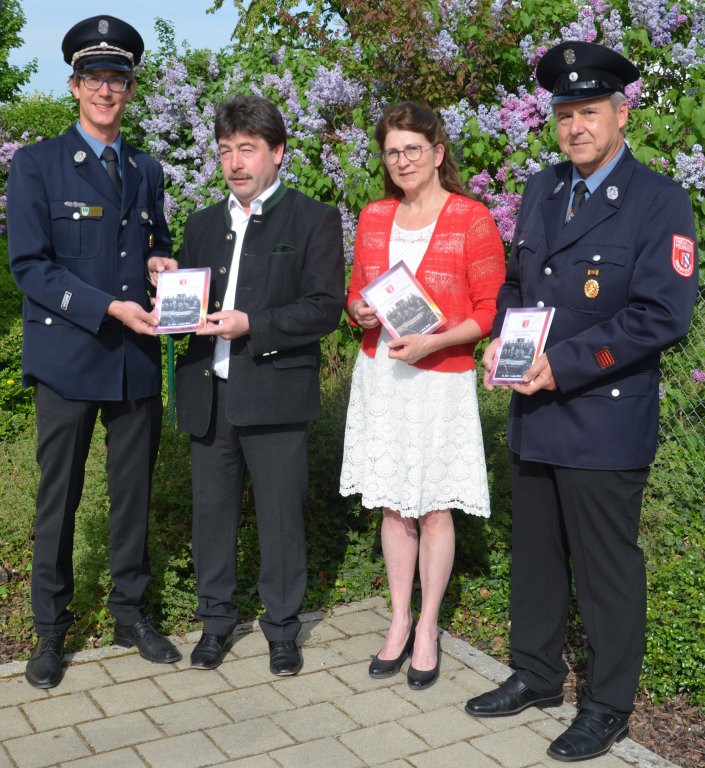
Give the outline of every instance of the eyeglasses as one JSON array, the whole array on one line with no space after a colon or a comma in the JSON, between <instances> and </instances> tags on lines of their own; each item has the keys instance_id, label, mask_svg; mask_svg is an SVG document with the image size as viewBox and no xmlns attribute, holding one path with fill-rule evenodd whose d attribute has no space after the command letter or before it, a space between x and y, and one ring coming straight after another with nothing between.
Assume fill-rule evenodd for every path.
<instances>
[{"instance_id":1,"label":"eyeglasses","mask_svg":"<svg viewBox=\"0 0 705 768\"><path fill-rule=\"evenodd\" d=\"M107 84L110 91L117 93L126 91L132 80L129 78L115 76L107 78L103 78L96 75L82 73L78 73L77 77L82 80L86 88L91 91L99 91L103 83Z\"/></svg>"},{"instance_id":2,"label":"eyeglasses","mask_svg":"<svg viewBox=\"0 0 705 768\"><path fill-rule=\"evenodd\" d=\"M400 150L391 149L381 153L381 157L385 165L390 166L396 165L399 161L400 154L403 154L409 162L417 162L421 157L423 152L434 148L435 145L429 145L425 147L418 145L409 145Z\"/></svg>"}]
</instances>

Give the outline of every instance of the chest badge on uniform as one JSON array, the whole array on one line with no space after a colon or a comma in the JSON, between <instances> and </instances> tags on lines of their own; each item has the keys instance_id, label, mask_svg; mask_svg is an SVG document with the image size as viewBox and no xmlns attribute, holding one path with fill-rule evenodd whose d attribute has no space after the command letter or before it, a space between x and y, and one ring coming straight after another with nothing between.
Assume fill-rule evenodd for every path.
<instances>
[{"instance_id":1,"label":"chest badge on uniform","mask_svg":"<svg viewBox=\"0 0 705 768\"><path fill-rule=\"evenodd\" d=\"M585 283L583 288L585 296L590 299L594 299L598 296L600 288L598 281L594 279L588 279Z\"/></svg>"},{"instance_id":2,"label":"chest badge on uniform","mask_svg":"<svg viewBox=\"0 0 705 768\"><path fill-rule=\"evenodd\" d=\"M133 157L129 155L128 159L129 163L135 168L137 168L137 164Z\"/></svg>"},{"instance_id":3,"label":"chest badge on uniform","mask_svg":"<svg viewBox=\"0 0 705 768\"><path fill-rule=\"evenodd\" d=\"M78 163L82 163L86 158L87 154L83 151L77 151L74 156L74 161Z\"/></svg>"},{"instance_id":4,"label":"chest badge on uniform","mask_svg":"<svg viewBox=\"0 0 705 768\"><path fill-rule=\"evenodd\" d=\"M619 191L617 187L613 186L609 186L606 191L607 198L610 200L616 200L619 195Z\"/></svg>"},{"instance_id":5,"label":"chest badge on uniform","mask_svg":"<svg viewBox=\"0 0 705 768\"><path fill-rule=\"evenodd\" d=\"M564 186L564 182L562 181L560 181L553 190L553 194L555 194L559 192L563 187Z\"/></svg>"},{"instance_id":6,"label":"chest badge on uniform","mask_svg":"<svg viewBox=\"0 0 705 768\"><path fill-rule=\"evenodd\" d=\"M148 237L148 247L149 249L153 249L155 245L155 237L153 233L150 233Z\"/></svg>"}]
</instances>

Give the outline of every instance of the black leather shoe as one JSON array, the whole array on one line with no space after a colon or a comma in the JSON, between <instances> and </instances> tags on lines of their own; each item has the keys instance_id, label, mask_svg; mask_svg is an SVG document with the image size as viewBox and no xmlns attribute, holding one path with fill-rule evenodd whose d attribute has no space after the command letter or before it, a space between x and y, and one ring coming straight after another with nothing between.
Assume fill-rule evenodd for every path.
<instances>
[{"instance_id":1,"label":"black leather shoe","mask_svg":"<svg viewBox=\"0 0 705 768\"><path fill-rule=\"evenodd\" d=\"M204 632L190 655L191 666L203 670L214 669L220 665L233 644L233 635L219 635Z\"/></svg>"},{"instance_id":2,"label":"black leather shoe","mask_svg":"<svg viewBox=\"0 0 705 768\"><path fill-rule=\"evenodd\" d=\"M152 625L150 616L130 625L116 624L115 637L115 644L125 647L137 647L141 656L150 662L159 663L172 663L180 660L182 656L172 643L166 638L158 634Z\"/></svg>"},{"instance_id":3,"label":"black leather shoe","mask_svg":"<svg viewBox=\"0 0 705 768\"><path fill-rule=\"evenodd\" d=\"M427 688L434 684L439 677L441 658L441 641L439 635L437 639L437 659L435 667L433 669L426 671L417 670L412 666L409 667L407 674L407 680L409 687L413 690L422 690Z\"/></svg>"},{"instance_id":4,"label":"black leather shoe","mask_svg":"<svg viewBox=\"0 0 705 768\"><path fill-rule=\"evenodd\" d=\"M303 661L301 653L295 641L286 640L282 641L269 641L270 667L271 674L282 676L288 676L297 674L303 668Z\"/></svg>"},{"instance_id":5,"label":"black leather shoe","mask_svg":"<svg viewBox=\"0 0 705 768\"><path fill-rule=\"evenodd\" d=\"M369 676L375 679L381 679L390 677L398 673L404 662L412 652L415 639L416 622L412 621L410 632L406 643L401 653L397 658L388 660L380 659L376 654L369 665Z\"/></svg>"},{"instance_id":6,"label":"black leather shoe","mask_svg":"<svg viewBox=\"0 0 705 768\"><path fill-rule=\"evenodd\" d=\"M497 717L515 715L532 706L536 706L540 708L558 706L563 703L563 695L561 690L551 693L538 693L530 689L523 683L519 679L515 672L496 689L468 700L464 710L470 715L477 717Z\"/></svg>"},{"instance_id":7,"label":"black leather shoe","mask_svg":"<svg viewBox=\"0 0 705 768\"><path fill-rule=\"evenodd\" d=\"M51 688L57 686L61 680L63 672L62 662L63 658L64 633L53 633L46 636L39 636L25 670L25 677L32 686L39 688Z\"/></svg>"},{"instance_id":8,"label":"black leather shoe","mask_svg":"<svg viewBox=\"0 0 705 768\"><path fill-rule=\"evenodd\" d=\"M628 717L587 709L581 709L570 726L563 734L553 741L547 750L547 754L556 760L568 762L585 760L598 757L608 752L613 743L623 740L628 734Z\"/></svg>"}]
</instances>

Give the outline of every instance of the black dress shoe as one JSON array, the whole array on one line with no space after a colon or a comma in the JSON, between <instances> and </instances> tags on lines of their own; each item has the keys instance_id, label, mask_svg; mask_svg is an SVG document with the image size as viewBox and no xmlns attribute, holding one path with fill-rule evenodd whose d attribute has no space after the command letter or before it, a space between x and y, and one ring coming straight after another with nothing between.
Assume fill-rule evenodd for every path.
<instances>
[{"instance_id":1,"label":"black dress shoe","mask_svg":"<svg viewBox=\"0 0 705 768\"><path fill-rule=\"evenodd\" d=\"M39 636L25 670L25 677L32 686L39 688L51 688L57 686L61 680L63 671L62 667L64 639L64 633L53 633L45 636Z\"/></svg>"},{"instance_id":2,"label":"black dress shoe","mask_svg":"<svg viewBox=\"0 0 705 768\"><path fill-rule=\"evenodd\" d=\"M547 754L556 760L568 762L585 760L597 757L606 753L614 743L623 740L628 734L628 716L620 716L598 711L586 709L581 709L568 729L560 736L552 742L547 750Z\"/></svg>"},{"instance_id":3,"label":"black dress shoe","mask_svg":"<svg viewBox=\"0 0 705 768\"><path fill-rule=\"evenodd\" d=\"M182 658L180 653L168 639L158 634L152 625L150 616L131 625L116 624L115 637L115 644L125 647L137 647L141 656L150 662L159 663L172 663L178 661Z\"/></svg>"},{"instance_id":4,"label":"black dress shoe","mask_svg":"<svg viewBox=\"0 0 705 768\"><path fill-rule=\"evenodd\" d=\"M233 635L219 635L204 632L190 655L191 666L200 669L214 669L220 665L233 644Z\"/></svg>"},{"instance_id":5,"label":"black dress shoe","mask_svg":"<svg viewBox=\"0 0 705 768\"><path fill-rule=\"evenodd\" d=\"M437 659L435 667L433 669L426 671L417 670L412 666L409 667L407 674L407 680L409 687L413 690L422 690L427 688L434 684L439 677L441 657L441 641L439 635L437 639Z\"/></svg>"},{"instance_id":6,"label":"black dress shoe","mask_svg":"<svg viewBox=\"0 0 705 768\"><path fill-rule=\"evenodd\" d=\"M536 706L540 708L558 706L563 702L562 690L551 693L539 693L532 690L519 680L515 672L503 683L498 688L468 700L464 710L470 715L477 717L497 717L514 715L531 706Z\"/></svg>"},{"instance_id":7,"label":"black dress shoe","mask_svg":"<svg viewBox=\"0 0 705 768\"><path fill-rule=\"evenodd\" d=\"M412 623L407 641L401 653L397 658L388 660L380 659L376 654L369 665L369 676L375 679L381 679L390 677L399 672L400 669L404 662L412 652L415 639L416 622L412 620Z\"/></svg>"},{"instance_id":8,"label":"black dress shoe","mask_svg":"<svg viewBox=\"0 0 705 768\"><path fill-rule=\"evenodd\" d=\"M303 668L303 661L301 653L295 641L287 640L282 641L269 641L270 667L271 674L282 676L288 676L297 674Z\"/></svg>"}]
</instances>

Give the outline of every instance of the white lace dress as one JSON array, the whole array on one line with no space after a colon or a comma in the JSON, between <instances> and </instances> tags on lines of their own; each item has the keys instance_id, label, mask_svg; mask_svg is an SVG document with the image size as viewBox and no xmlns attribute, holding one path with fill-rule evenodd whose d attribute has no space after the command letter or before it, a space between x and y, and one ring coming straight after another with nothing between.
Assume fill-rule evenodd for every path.
<instances>
[{"instance_id":1,"label":"white lace dress","mask_svg":"<svg viewBox=\"0 0 705 768\"><path fill-rule=\"evenodd\" d=\"M391 338L383 328L374 359L360 351L353 371L345 434L344 452L339 491L344 496L359 493L366 508L389 507L405 517L417 517L435 510L452 508L487 517L490 511L483 443L477 403L475 371L449 372L425 370L388 357L386 346ZM433 233L435 223L421 230L407 231L393 226L390 245L390 267L402 259L414 273L417 269Z\"/></svg>"}]
</instances>

